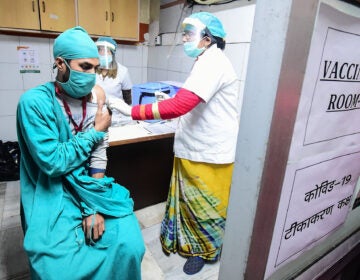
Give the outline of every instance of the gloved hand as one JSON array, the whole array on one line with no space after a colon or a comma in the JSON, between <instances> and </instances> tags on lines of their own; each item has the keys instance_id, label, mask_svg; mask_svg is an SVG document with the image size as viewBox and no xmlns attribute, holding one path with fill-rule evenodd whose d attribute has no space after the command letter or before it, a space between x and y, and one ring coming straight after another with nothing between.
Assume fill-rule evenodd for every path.
<instances>
[{"instance_id":1,"label":"gloved hand","mask_svg":"<svg viewBox=\"0 0 360 280\"><path fill-rule=\"evenodd\" d=\"M119 99L113 99L111 98L106 101L107 106L112 110L114 110L114 109L118 111L124 115L129 116L131 116L131 113L132 107L125 103L123 100Z\"/></svg>"},{"instance_id":2,"label":"gloved hand","mask_svg":"<svg viewBox=\"0 0 360 280\"><path fill-rule=\"evenodd\" d=\"M171 97L167 94L160 91L155 91L154 93L157 101L159 102L160 101L165 100L170 98Z\"/></svg>"}]
</instances>

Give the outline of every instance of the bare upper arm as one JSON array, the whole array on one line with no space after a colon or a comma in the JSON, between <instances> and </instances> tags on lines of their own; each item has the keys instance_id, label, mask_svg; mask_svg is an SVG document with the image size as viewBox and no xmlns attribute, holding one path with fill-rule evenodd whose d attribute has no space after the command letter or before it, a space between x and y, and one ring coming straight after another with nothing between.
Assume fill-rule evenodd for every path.
<instances>
[{"instance_id":1,"label":"bare upper arm","mask_svg":"<svg viewBox=\"0 0 360 280\"><path fill-rule=\"evenodd\" d=\"M101 103L103 103L104 104L106 100L106 95L104 90L101 86L97 85L95 85L92 90L93 93L96 94L96 99L98 104Z\"/></svg>"}]
</instances>

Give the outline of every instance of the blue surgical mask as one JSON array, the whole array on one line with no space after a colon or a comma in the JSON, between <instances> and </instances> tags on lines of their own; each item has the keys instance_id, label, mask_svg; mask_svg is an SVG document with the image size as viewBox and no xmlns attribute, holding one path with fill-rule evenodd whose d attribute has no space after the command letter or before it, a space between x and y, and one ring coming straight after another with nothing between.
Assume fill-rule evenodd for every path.
<instances>
[{"instance_id":1,"label":"blue surgical mask","mask_svg":"<svg viewBox=\"0 0 360 280\"><path fill-rule=\"evenodd\" d=\"M201 48L198 48L197 46L199 42L198 40L194 40L196 41L186 42L184 44L184 52L190 57L197 57L204 52L206 48L205 47Z\"/></svg>"},{"instance_id":2,"label":"blue surgical mask","mask_svg":"<svg viewBox=\"0 0 360 280\"><path fill-rule=\"evenodd\" d=\"M99 55L100 68L104 68L107 69L109 68L111 63L113 59L112 60L112 55Z\"/></svg>"},{"instance_id":3,"label":"blue surgical mask","mask_svg":"<svg viewBox=\"0 0 360 280\"><path fill-rule=\"evenodd\" d=\"M81 98L89 94L94 86L96 81L96 77L95 73L87 73L78 71L71 69L67 62L65 61L64 61L68 68L70 72L70 74L67 82L61 82L57 81L68 95L74 98Z\"/></svg>"}]
</instances>

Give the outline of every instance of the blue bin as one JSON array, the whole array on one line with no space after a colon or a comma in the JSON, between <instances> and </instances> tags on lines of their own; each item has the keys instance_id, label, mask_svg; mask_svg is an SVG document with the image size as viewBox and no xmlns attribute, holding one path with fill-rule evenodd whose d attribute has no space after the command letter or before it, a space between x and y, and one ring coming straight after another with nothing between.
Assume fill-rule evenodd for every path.
<instances>
[{"instance_id":1,"label":"blue bin","mask_svg":"<svg viewBox=\"0 0 360 280\"><path fill-rule=\"evenodd\" d=\"M160 91L169 95L170 97L174 96L179 88L175 86L160 82L148 82L150 83L138 84L133 86L132 91L132 105L144 104L148 104L156 102L155 92ZM146 122L156 122L160 120L158 120L149 120Z\"/></svg>"}]
</instances>

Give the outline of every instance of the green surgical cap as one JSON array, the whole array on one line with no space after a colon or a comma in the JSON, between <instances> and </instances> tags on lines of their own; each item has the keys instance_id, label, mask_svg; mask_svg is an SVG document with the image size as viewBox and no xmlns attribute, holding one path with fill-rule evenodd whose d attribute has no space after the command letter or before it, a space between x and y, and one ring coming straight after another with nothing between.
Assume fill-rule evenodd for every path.
<instances>
[{"instance_id":1,"label":"green surgical cap","mask_svg":"<svg viewBox=\"0 0 360 280\"><path fill-rule=\"evenodd\" d=\"M79 26L72 28L67 30L62 33L55 39L53 48L53 52L54 58L59 57L66 59L94 58L98 58L99 57L97 48L95 44L88 34L86 30Z\"/></svg>"},{"instance_id":2,"label":"green surgical cap","mask_svg":"<svg viewBox=\"0 0 360 280\"><path fill-rule=\"evenodd\" d=\"M212 35L217 37L224 38L225 38L226 34L226 33L220 20L212 14L207 12L199 12L193 14L188 17L193 18L195 18L201 21L208 29Z\"/></svg>"}]
</instances>

